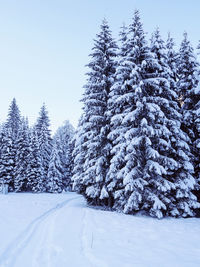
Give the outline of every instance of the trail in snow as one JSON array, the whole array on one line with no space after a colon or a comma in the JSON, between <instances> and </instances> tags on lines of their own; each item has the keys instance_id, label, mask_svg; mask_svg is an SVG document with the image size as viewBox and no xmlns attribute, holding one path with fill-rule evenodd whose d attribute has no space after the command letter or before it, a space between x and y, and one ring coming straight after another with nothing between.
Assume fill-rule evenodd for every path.
<instances>
[{"instance_id":1,"label":"trail in snow","mask_svg":"<svg viewBox=\"0 0 200 267\"><path fill-rule=\"evenodd\" d=\"M3 254L0 262L0 266L5 267L30 267L41 267L45 266L50 267L64 267L68 266L73 267L73 266L92 267L96 265L90 263L84 254L81 246L82 230L82 219L84 211L83 207L85 204L82 197L75 194L65 194L67 200L57 205L44 213L31 222L21 234L13 241L11 243Z\"/></svg>"},{"instance_id":2,"label":"trail in snow","mask_svg":"<svg viewBox=\"0 0 200 267\"><path fill-rule=\"evenodd\" d=\"M53 243L53 234L56 230L56 226L55 228L57 215L58 210L52 214L51 215L42 227L41 228L41 223L40 225L37 229L37 234L39 235L39 239L37 243L33 252L33 259L32 266L40 266L40 264L43 264L43 266L49 267L53 266L53 262L52 258L56 251L56 248ZM22 256L22 260L23 262L23 258Z\"/></svg>"},{"instance_id":3,"label":"trail in snow","mask_svg":"<svg viewBox=\"0 0 200 267\"><path fill-rule=\"evenodd\" d=\"M41 222L53 213L62 208L75 199L80 197L74 197L58 204L54 207L45 212L41 215L32 221L20 235L14 240L11 243L6 249L0 257L0 266L3 267L9 267L7 266L13 267L15 262L22 251L27 245L30 241L38 227Z\"/></svg>"},{"instance_id":4,"label":"trail in snow","mask_svg":"<svg viewBox=\"0 0 200 267\"><path fill-rule=\"evenodd\" d=\"M94 209L87 207L84 198L74 193L68 193L57 195L43 194L39 195L23 194L11 194L4 196L0 196L0 240L0 267L102 267L166 267L170 266L177 267L200 267L200 234L199 219L195 218L187 219L167 219L159 220L146 217L132 216Z\"/></svg>"}]
</instances>

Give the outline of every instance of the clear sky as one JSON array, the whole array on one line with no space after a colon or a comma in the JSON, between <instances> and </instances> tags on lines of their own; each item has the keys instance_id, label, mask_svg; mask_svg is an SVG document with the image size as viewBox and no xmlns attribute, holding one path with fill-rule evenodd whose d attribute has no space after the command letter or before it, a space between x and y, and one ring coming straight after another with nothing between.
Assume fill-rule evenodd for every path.
<instances>
[{"instance_id":1,"label":"clear sky","mask_svg":"<svg viewBox=\"0 0 200 267\"><path fill-rule=\"evenodd\" d=\"M124 22L129 25L135 7L140 10L145 31L151 33L158 25L165 39L169 30L175 38L176 44L179 45L182 39L182 32L186 30L192 43L196 48L200 35L200 0L194 0L0 0L0 115L0 121L4 121L7 115L8 107L13 97L16 97L20 109L23 115L28 116L32 124L37 117L40 107L44 101L48 109L53 131L68 118L75 127L81 114L81 105L80 101L83 91L86 70L85 66L88 62L88 55L91 50L95 36L99 31L99 26L104 16L108 21L116 39L119 29Z\"/></svg>"}]
</instances>

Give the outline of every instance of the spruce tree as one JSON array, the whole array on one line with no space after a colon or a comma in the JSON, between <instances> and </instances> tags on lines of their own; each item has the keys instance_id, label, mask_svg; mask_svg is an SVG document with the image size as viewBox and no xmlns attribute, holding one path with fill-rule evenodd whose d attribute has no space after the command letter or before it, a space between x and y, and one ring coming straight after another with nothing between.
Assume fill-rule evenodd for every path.
<instances>
[{"instance_id":1,"label":"spruce tree","mask_svg":"<svg viewBox=\"0 0 200 267\"><path fill-rule=\"evenodd\" d=\"M14 179L14 188L15 192L24 191L26 191L27 177L27 167L29 164L30 144L30 138L29 131L28 120L23 119L20 126L16 140L16 151L15 160Z\"/></svg>"},{"instance_id":2,"label":"spruce tree","mask_svg":"<svg viewBox=\"0 0 200 267\"><path fill-rule=\"evenodd\" d=\"M152 51L150 52L145 39L145 36L140 19L139 12L135 10L133 22L130 26L130 33L132 37L129 42L131 49L127 51L126 61L131 59L132 68L125 85L128 84L126 88L127 92L123 92L123 97L118 98L128 100L123 112L122 123L124 139L124 150L122 156L124 161L122 167L115 176L122 178L121 188L115 192L116 206L122 208L125 213L133 213L139 210L145 211L151 215L160 218L165 214L170 200L166 193L168 190L168 194L174 185L164 177L167 173L169 166L175 164L174 160L168 157L163 152L169 148L169 131L165 124L165 115L158 103L166 103L165 99L162 99L161 91L167 90L171 93L168 87L168 83L164 76L158 76L159 73L164 71L164 66L160 65L159 58L160 46L163 43L157 38L158 32L155 33L155 43L152 44Z\"/></svg>"},{"instance_id":3,"label":"spruce tree","mask_svg":"<svg viewBox=\"0 0 200 267\"><path fill-rule=\"evenodd\" d=\"M107 114L110 118L111 129L108 137L111 143L111 159L108 173L107 174L106 181L109 194L112 198L112 206L113 204L114 198L120 198L120 194L122 193L124 188L123 183L123 175L121 171L125 164L125 158L124 160L126 146L126 142L125 137L126 127L122 123L125 113L126 108L131 105L129 101L133 95L133 91L130 86L132 77L131 74L133 68L134 70L134 66L135 55L131 54L131 52L134 46L135 33L131 24L128 29L123 25L122 29L119 35L120 37L120 45L118 51L118 56L116 59L116 71L114 77L114 83L111 88L109 95L108 104L108 109ZM137 10L134 15L134 20L139 20L139 14ZM119 203L121 201L115 201L115 208ZM138 23L133 20L133 24Z\"/></svg>"},{"instance_id":4,"label":"spruce tree","mask_svg":"<svg viewBox=\"0 0 200 267\"><path fill-rule=\"evenodd\" d=\"M6 128L9 128L11 131L11 133L13 141L16 140L21 123L21 120L20 111L16 102L16 99L14 98L11 103L9 109L8 116L6 124Z\"/></svg>"},{"instance_id":5,"label":"spruce tree","mask_svg":"<svg viewBox=\"0 0 200 267\"><path fill-rule=\"evenodd\" d=\"M81 156L75 157L75 165L83 161L83 168L75 167L74 186L76 188L81 188L87 199L91 204L107 205L108 192L105 186L105 179L109 163L110 144L107 135L109 131L109 119L105 114L107 110L107 105L108 97L113 81L113 75L115 71L115 63L114 59L116 55L116 45L112 37L108 24L105 19L101 26L101 30L96 39L91 57L91 61L88 65L89 69L87 82L83 99L83 104L84 102L82 121L80 125L78 134L80 139L75 142L75 150L81 152ZM76 147L80 145L85 147L85 151ZM78 178L76 171L81 171L82 172Z\"/></svg>"},{"instance_id":6,"label":"spruce tree","mask_svg":"<svg viewBox=\"0 0 200 267\"><path fill-rule=\"evenodd\" d=\"M35 126L35 127L37 134L41 156L42 163L43 169L43 173L44 179L46 179L48 171L50 158L52 150L52 143L51 132L49 128L50 124L50 119L49 121L48 113L46 109L45 104L42 105L39 115L39 117ZM46 183L45 180L44 181L44 183Z\"/></svg>"},{"instance_id":7,"label":"spruce tree","mask_svg":"<svg viewBox=\"0 0 200 267\"><path fill-rule=\"evenodd\" d=\"M169 131L170 132L169 137L170 146L167 152L163 150L164 155L168 157L171 161L170 165L166 165L167 174L163 177L174 184L173 185L171 192L169 190L169 196L171 203L168 203L167 208L167 215L188 217L186 216L194 216L195 212L194 211L199 205L196 198L192 192L197 186L197 184L193 176L193 167L190 161L190 150L188 144L188 137L181 129L182 116L181 115L180 106L178 103L178 97L176 93L178 90L176 89L177 83L176 72L174 76L174 70L173 65L169 64L169 60L165 51L165 45L161 38L158 30L154 33L154 37L152 41L152 50L156 56L159 64L162 68L159 68L158 77L162 79L164 78L168 81L160 95L164 101L159 101L161 109L166 117L165 124Z\"/></svg>"},{"instance_id":8,"label":"spruce tree","mask_svg":"<svg viewBox=\"0 0 200 267\"><path fill-rule=\"evenodd\" d=\"M57 140L55 140L54 143L51 155L47 177L47 192L54 193L61 193L63 189L63 185L62 181L63 175L63 169L60 156L61 154L61 152L57 143Z\"/></svg>"},{"instance_id":9,"label":"spruce tree","mask_svg":"<svg viewBox=\"0 0 200 267\"><path fill-rule=\"evenodd\" d=\"M26 170L26 176L27 180L26 187L26 191L35 192L33 193L45 192L46 188L44 182L44 176L42 160L37 133L35 129L32 129L30 135L30 152L28 156L28 164Z\"/></svg>"},{"instance_id":10,"label":"spruce tree","mask_svg":"<svg viewBox=\"0 0 200 267\"><path fill-rule=\"evenodd\" d=\"M195 181L191 175L192 167L186 154L183 149L187 150L187 145L184 134L180 133L178 139L175 137L180 130L180 117L178 111L177 98L172 81L171 70L167 62L167 55L165 47L158 30L153 34L151 42L151 52L147 46L138 11L135 11L132 25L130 27L129 38L126 44L127 48L127 54L122 62L122 66L121 71L118 67L116 74L116 81L111 91L112 93L110 103L111 113L114 109L114 115L111 120L112 130L110 135L114 144L110 170L110 183L111 187L114 191L115 203L114 208L121 209L126 213L133 213L140 210L145 211L152 216L160 218L166 215L179 216L194 216L194 207L198 207L195 197L191 191L195 185ZM177 162L176 145L172 145L173 140L176 143L177 139L179 147L178 153L180 153L179 162ZM188 164L183 170L179 178L179 173L184 164ZM129 64L130 68L123 68ZM181 144L183 147L181 151Z\"/></svg>"},{"instance_id":11,"label":"spruce tree","mask_svg":"<svg viewBox=\"0 0 200 267\"><path fill-rule=\"evenodd\" d=\"M10 129L11 128L3 127L3 129L1 134L1 138L0 157L0 182L3 190L8 191L12 191L13 189L13 183L14 179L13 175L14 171L14 162L15 156L13 148L13 142L12 133Z\"/></svg>"},{"instance_id":12,"label":"spruce tree","mask_svg":"<svg viewBox=\"0 0 200 267\"><path fill-rule=\"evenodd\" d=\"M184 32L183 36L183 40L181 44L179 52L178 65L178 70L179 80L177 85L182 99L182 113L183 117L182 126L183 131L187 134L189 138L188 142L190 146L192 154L191 161L193 163L195 171L195 176L199 181L199 170L200 172L199 163L199 150L198 146L200 133L199 128L198 110L199 106L200 95L198 75L199 71L199 64L194 53L194 49L191 45L186 32Z\"/></svg>"},{"instance_id":13,"label":"spruce tree","mask_svg":"<svg viewBox=\"0 0 200 267\"><path fill-rule=\"evenodd\" d=\"M147 46L140 18L139 11L135 10L132 22L129 28L128 35L122 35L120 40L122 40L119 54L117 67L115 75L115 81L112 87L109 95L108 108L108 112L111 117L111 131L108 136L112 143L112 148L111 153L112 157L110 166L106 181L108 189L112 194L115 200L114 208L117 209L123 210L128 200L128 195L135 190L136 196L138 190L130 187L126 195L124 181L126 169L126 161L127 145L126 133L133 127L132 123L124 123L124 119L128 114L130 115L136 108L135 90L139 86L140 80L140 72L141 65L150 64L151 59L151 55ZM135 203L135 208L140 205Z\"/></svg>"},{"instance_id":14,"label":"spruce tree","mask_svg":"<svg viewBox=\"0 0 200 267\"><path fill-rule=\"evenodd\" d=\"M73 126L68 122L70 121L66 121L63 126L59 127L53 139L54 140L56 140L57 148L59 151L59 155L61 163L62 169L62 185L64 190L71 190L72 182L72 177L73 161L73 157L72 157L74 141L73 140L74 134L74 130Z\"/></svg>"},{"instance_id":15,"label":"spruce tree","mask_svg":"<svg viewBox=\"0 0 200 267\"><path fill-rule=\"evenodd\" d=\"M187 101L189 101L188 97L193 89L197 87L198 83L198 79L197 75L198 71L198 67L199 65L195 56L193 47L191 45L189 39L188 41L188 36L186 32L184 32L183 36L183 40L180 47L178 58L178 87L179 95L181 98L185 106L184 109L191 107L194 104ZM192 135L192 133L188 135Z\"/></svg>"},{"instance_id":16,"label":"spruce tree","mask_svg":"<svg viewBox=\"0 0 200 267\"><path fill-rule=\"evenodd\" d=\"M7 120L4 126L4 135L9 135L3 137L7 140L5 140L4 151L3 153L9 163L10 167L9 168L9 172L8 176L10 177L9 180L9 191L13 191L14 189L14 181L16 162L15 163L17 149L16 145L16 141L21 123L21 118L19 109L16 102L16 99L14 98L11 103L9 108ZM9 149L7 154L6 150L6 143L8 143ZM6 168L8 169L8 165Z\"/></svg>"}]
</instances>

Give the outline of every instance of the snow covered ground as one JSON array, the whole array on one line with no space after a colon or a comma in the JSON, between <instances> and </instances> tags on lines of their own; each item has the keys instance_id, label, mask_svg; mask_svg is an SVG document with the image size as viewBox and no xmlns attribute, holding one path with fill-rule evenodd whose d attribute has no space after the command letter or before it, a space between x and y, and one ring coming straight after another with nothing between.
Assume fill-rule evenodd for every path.
<instances>
[{"instance_id":1,"label":"snow covered ground","mask_svg":"<svg viewBox=\"0 0 200 267\"><path fill-rule=\"evenodd\" d=\"M200 266L200 223L199 219L167 219L159 220L146 217L131 216L88 208L83 198L75 193L68 193L66 194L18 194L0 195L0 266L11 267L83 267L133 267L138 266L153 267Z\"/></svg>"}]
</instances>

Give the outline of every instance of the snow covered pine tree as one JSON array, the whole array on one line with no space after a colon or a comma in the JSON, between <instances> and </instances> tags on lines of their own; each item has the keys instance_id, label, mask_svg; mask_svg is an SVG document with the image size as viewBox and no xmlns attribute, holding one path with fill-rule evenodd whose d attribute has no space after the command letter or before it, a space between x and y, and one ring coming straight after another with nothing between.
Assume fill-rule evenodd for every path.
<instances>
[{"instance_id":1,"label":"snow covered pine tree","mask_svg":"<svg viewBox=\"0 0 200 267\"><path fill-rule=\"evenodd\" d=\"M14 184L15 192L26 191L27 177L27 167L29 164L30 144L30 136L29 131L28 120L26 119L22 119L21 123L16 140L16 151L15 160L14 179Z\"/></svg>"},{"instance_id":2,"label":"snow covered pine tree","mask_svg":"<svg viewBox=\"0 0 200 267\"><path fill-rule=\"evenodd\" d=\"M47 181L48 181L46 186L47 190L47 192L54 193L61 193L63 189L62 179L63 177L63 170L60 156L61 152L58 145L58 140L55 139L54 142L50 159L47 177Z\"/></svg>"},{"instance_id":3,"label":"snow covered pine tree","mask_svg":"<svg viewBox=\"0 0 200 267\"><path fill-rule=\"evenodd\" d=\"M194 188L195 182L191 174L191 165L188 161L187 155L183 153L182 145L188 145L183 142L185 136L180 133L177 138L179 146L180 162L176 161L176 153L172 145L172 141L176 133L180 131L180 118L177 111L176 94L170 87L169 83L171 71L167 63L167 59L164 44L157 29L152 38L151 52L147 46L138 11L135 11L132 24L130 25L128 38L126 42L127 52L122 60L121 66L117 68L116 77L116 82L111 91L111 100L114 96L114 100L110 106L115 108L114 116L111 121L114 127L111 131L110 137L114 140L117 132L118 138L118 142L113 149L114 155L111 161L111 168L109 172L112 173L110 185L107 186L115 189L116 177L118 181L118 186L115 190L114 194L115 198L115 208L122 209L126 213L133 213L139 210L145 211L151 215L160 218L166 215L177 216L190 216L194 215L193 210L198 205L194 196L190 191ZM176 175L183 166L183 162L187 164L180 176ZM126 138L120 137L121 132ZM181 177L183 180L181 184Z\"/></svg>"},{"instance_id":4,"label":"snow covered pine tree","mask_svg":"<svg viewBox=\"0 0 200 267\"><path fill-rule=\"evenodd\" d=\"M1 134L1 138L0 157L0 179L1 189L2 193L6 193L13 190L14 180L14 175L13 177L14 169L14 162L15 156L13 146L14 148L12 136L10 129L11 128L3 127ZM8 188L11 186L12 186L12 188Z\"/></svg>"},{"instance_id":5,"label":"snow covered pine tree","mask_svg":"<svg viewBox=\"0 0 200 267\"><path fill-rule=\"evenodd\" d=\"M64 125L58 128L58 129L53 139L54 140L56 141L57 147L61 163L62 168L61 173L62 171L62 190L67 190L65 191L71 190L72 184L72 180L73 160L73 155L72 157L74 142L74 131L75 131L73 127L70 123L69 121L65 121Z\"/></svg>"},{"instance_id":6,"label":"snow covered pine tree","mask_svg":"<svg viewBox=\"0 0 200 267\"><path fill-rule=\"evenodd\" d=\"M117 55L116 59L116 71L114 75L114 82L111 88L108 99L107 115L110 119L110 131L108 135L108 139L110 140L111 144L110 158L111 158L108 172L106 176L106 186L109 193L109 203L111 208L114 203L115 193L116 191L120 192L119 190L123 188L123 176L120 171L124 165L124 160L126 144L125 137L126 128L122 123L123 118L125 115L124 111L129 104L129 100L131 96L130 87L128 84L131 71L132 71L132 63L130 58L127 58L127 54L129 50L131 50L130 44L127 39L127 28L124 24L120 33L120 44ZM115 209L118 202L115 201Z\"/></svg>"},{"instance_id":7,"label":"snow covered pine tree","mask_svg":"<svg viewBox=\"0 0 200 267\"><path fill-rule=\"evenodd\" d=\"M192 155L191 160L193 164L195 172L195 177L198 182L200 182L200 121L199 117L200 97L200 87L198 75L199 75L199 63L198 63L194 53L194 50L190 43L186 32L184 32L183 40L179 51L178 66L178 84L177 82L178 91L182 101L182 111L183 117L182 128L185 133L189 136L189 143L191 150ZM197 187L195 193L198 197L199 202L200 200L199 186Z\"/></svg>"},{"instance_id":8,"label":"snow covered pine tree","mask_svg":"<svg viewBox=\"0 0 200 267\"><path fill-rule=\"evenodd\" d=\"M180 111L180 107L178 104L178 97L176 93L176 81L173 70L168 64L169 60L167 59L167 55L164 43L161 38L158 29L153 35L151 48L155 55L160 66L157 71L159 80L163 90L159 93L161 98L158 99L160 107L166 117L164 121L165 126L169 131L169 142L168 140L169 148L168 150L163 146L162 154L169 159L169 160L165 167L167 174L163 176L171 187L171 191L169 191L169 196L167 191L164 191L167 198L169 198L171 203L167 203L166 215L182 217L195 216L195 209L199 207L197 200L192 191L196 188L197 184L193 176L193 167L190 161L190 150L188 144L188 137L181 129L181 125L182 119ZM160 152L162 150L162 146L160 146ZM165 79L165 84L163 83L163 79ZM167 190L170 188L167 185Z\"/></svg>"},{"instance_id":9,"label":"snow covered pine tree","mask_svg":"<svg viewBox=\"0 0 200 267\"><path fill-rule=\"evenodd\" d=\"M3 170L4 176L8 175L9 185L9 191L13 191L14 189L14 181L15 173L16 161L15 163L17 149L16 142L21 122L20 112L16 102L16 99L14 98L11 103L9 109L7 121L3 127L3 131L2 154L2 160L1 169ZM8 149L5 148L8 147Z\"/></svg>"},{"instance_id":10,"label":"snow covered pine tree","mask_svg":"<svg viewBox=\"0 0 200 267\"><path fill-rule=\"evenodd\" d=\"M79 130L77 136L78 138L75 143L75 164L73 180L74 180L74 189L80 191L85 195L87 200L92 204L99 205L108 205L108 201L109 195L105 186L105 180L109 164L110 144L107 135L109 131L109 119L106 115L108 95L113 82L113 75L115 71L115 63L114 59L116 55L116 45L112 38L110 29L106 20L103 20L101 27L101 31L97 36L93 50L93 53L90 55L92 59L88 66L89 67L88 78L83 99L84 106L83 110L84 112L79 125ZM83 167L75 166L79 164L83 164Z\"/></svg>"},{"instance_id":11,"label":"snow covered pine tree","mask_svg":"<svg viewBox=\"0 0 200 267\"><path fill-rule=\"evenodd\" d=\"M46 186L44 189L44 176L41 153L40 152L38 137L35 128L33 128L30 133L30 152L28 156L28 164L26 170L26 180L27 178L26 187L26 191L37 193L46 191Z\"/></svg>"},{"instance_id":12,"label":"snow covered pine tree","mask_svg":"<svg viewBox=\"0 0 200 267\"><path fill-rule=\"evenodd\" d=\"M48 182L47 181L47 175L49 166L50 158L52 150L52 141L50 129L49 130L50 123L47 110L46 109L45 104L42 105L39 115L39 117L35 126L36 131L39 144L39 146L41 157L43 169L43 175L44 183L43 187L44 192L46 190L45 188Z\"/></svg>"}]
</instances>

